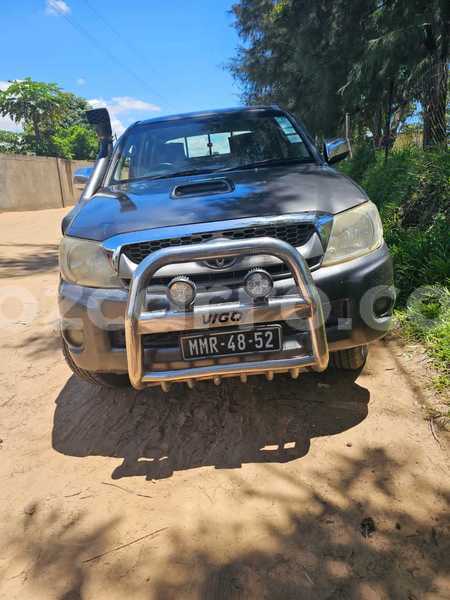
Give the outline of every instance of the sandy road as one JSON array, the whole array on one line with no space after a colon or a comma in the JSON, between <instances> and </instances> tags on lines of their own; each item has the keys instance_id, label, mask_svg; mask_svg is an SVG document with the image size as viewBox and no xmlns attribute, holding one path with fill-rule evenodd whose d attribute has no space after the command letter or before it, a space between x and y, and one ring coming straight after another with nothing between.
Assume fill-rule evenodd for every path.
<instances>
[{"instance_id":1,"label":"sandy road","mask_svg":"<svg viewBox=\"0 0 450 600\"><path fill-rule=\"evenodd\" d=\"M283 376L270 383L256 378L247 386L229 381L218 388L206 383L192 391L176 386L167 395L157 391L104 392L72 377L61 356L56 333L57 240L62 211L0 214L0 289L2 324L0 359L0 598L9 599L238 599L442 599L450 597L449 457L443 432L435 440L421 406L425 399L420 365L395 341L379 343L372 349L366 370L358 376L308 375L295 382ZM361 534L361 521L372 516L377 530L368 538ZM19 289L25 302L21 307L11 299L14 289Z\"/></svg>"}]
</instances>

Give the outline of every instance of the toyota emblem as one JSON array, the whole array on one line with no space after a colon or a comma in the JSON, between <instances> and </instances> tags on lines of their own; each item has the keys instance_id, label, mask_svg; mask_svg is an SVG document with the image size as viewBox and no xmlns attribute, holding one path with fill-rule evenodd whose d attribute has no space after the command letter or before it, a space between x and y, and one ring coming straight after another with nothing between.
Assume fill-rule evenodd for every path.
<instances>
[{"instance_id":1,"label":"toyota emblem","mask_svg":"<svg viewBox=\"0 0 450 600\"><path fill-rule=\"evenodd\" d=\"M219 270L231 267L236 263L238 257L233 256L231 257L220 257L204 261L203 262L206 266L212 269ZM226 238L215 238L210 242L226 241L230 241Z\"/></svg>"}]
</instances>

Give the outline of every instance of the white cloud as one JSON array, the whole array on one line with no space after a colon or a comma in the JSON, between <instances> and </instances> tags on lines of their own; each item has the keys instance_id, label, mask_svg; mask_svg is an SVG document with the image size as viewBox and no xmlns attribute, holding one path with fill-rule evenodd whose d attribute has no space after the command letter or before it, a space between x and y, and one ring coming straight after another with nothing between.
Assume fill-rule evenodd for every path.
<instances>
[{"instance_id":1,"label":"white cloud","mask_svg":"<svg viewBox=\"0 0 450 600\"><path fill-rule=\"evenodd\" d=\"M46 14L52 16L64 16L70 14L71 10L70 6L63 0L46 0L46 4L45 11Z\"/></svg>"},{"instance_id":2,"label":"white cloud","mask_svg":"<svg viewBox=\"0 0 450 600\"><path fill-rule=\"evenodd\" d=\"M120 112L131 110L146 111L157 112L161 110L159 106L137 99L130 97L124 96L126 97L112 97L112 103L117 107L115 111Z\"/></svg>"},{"instance_id":3,"label":"white cloud","mask_svg":"<svg viewBox=\"0 0 450 600\"><path fill-rule=\"evenodd\" d=\"M4 130L13 132L17 132L22 130L20 123L17 123L10 118L9 116L5 116L5 117L0 116L0 130Z\"/></svg>"},{"instance_id":4,"label":"white cloud","mask_svg":"<svg viewBox=\"0 0 450 600\"><path fill-rule=\"evenodd\" d=\"M86 84L86 80L82 77L81 77L76 80L77 85L82 86L84 86Z\"/></svg>"},{"instance_id":5,"label":"white cloud","mask_svg":"<svg viewBox=\"0 0 450 600\"><path fill-rule=\"evenodd\" d=\"M21 131L22 129L21 125L12 120L9 116L0 116L0 130L4 130L14 132ZM0 80L0 91L4 91L11 85L11 81L4 81Z\"/></svg>"},{"instance_id":6,"label":"white cloud","mask_svg":"<svg viewBox=\"0 0 450 600\"><path fill-rule=\"evenodd\" d=\"M20 83L24 81L25 80L19 79L14 79L16 80L2 81L0 79L0 91L4 91L5 90L13 83Z\"/></svg>"},{"instance_id":7,"label":"white cloud","mask_svg":"<svg viewBox=\"0 0 450 600\"><path fill-rule=\"evenodd\" d=\"M161 110L159 106L139 99L126 96L121 97L114 97L110 100L106 100L102 98L97 98L88 100L89 104L94 108L106 107L111 115L111 123L113 131L118 136L123 133L127 125L136 120L131 113L139 111L153 112L157 112Z\"/></svg>"}]
</instances>

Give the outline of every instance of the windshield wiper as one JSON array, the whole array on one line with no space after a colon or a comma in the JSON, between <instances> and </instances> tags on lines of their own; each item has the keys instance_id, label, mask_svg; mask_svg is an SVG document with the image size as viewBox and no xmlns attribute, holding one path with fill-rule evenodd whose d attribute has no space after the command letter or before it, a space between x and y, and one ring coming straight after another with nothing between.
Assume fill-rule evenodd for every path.
<instances>
[{"instance_id":1,"label":"windshield wiper","mask_svg":"<svg viewBox=\"0 0 450 600\"><path fill-rule=\"evenodd\" d=\"M253 162L220 169L215 172L223 172L250 169L267 166L281 166L291 164L302 164L316 162L311 158L304 158L278 159L272 158Z\"/></svg>"},{"instance_id":2,"label":"windshield wiper","mask_svg":"<svg viewBox=\"0 0 450 600\"><path fill-rule=\"evenodd\" d=\"M302 164L316 162L311 158L305 158L303 159L267 159L250 163L245 163L241 165L237 165L232 167L226 167L217 169L205 168L199 168L158 175L138 177L118 182L116 183L129 183L137 181L149 181L185 176L207 174L228 172L240 170L256 168L262 166L272 166L294 164Z\"/></svg>"},{"instance_id":3,"label":"windshield wiper","mask_svg":"<svg viewBox=\"0 0 450 600\"><path fill-rule=\"evenodd\" d=\"M201 174L206 174L216 172L218 171L215 169L191 169L167 174L155 175L151 175L132 178L115 182L116 183L133 183L139 181L149 181L169 178L181 176L185 176Z\"/></svg>"}]
</instances>

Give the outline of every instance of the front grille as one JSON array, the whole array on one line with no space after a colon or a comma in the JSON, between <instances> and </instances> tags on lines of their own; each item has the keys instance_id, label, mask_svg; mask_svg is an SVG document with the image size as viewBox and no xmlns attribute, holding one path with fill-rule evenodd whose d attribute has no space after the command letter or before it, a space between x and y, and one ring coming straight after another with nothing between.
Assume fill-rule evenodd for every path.
<instances>
[{"instance_id":1,"label":"front grille","mask_svg":"<svg viewBox=\"0 0 450 600\"><path fill-rule=\"evenodd\" d=\"M296 224L256 226L236 229L224 230L212 233L212 232L194 234L189 236L130 244L123 247L123 253L133 262L138 264L150 254L160 249L176 246L181 246L205 242L218 237L225 237L233 240L246 239L256 237L273 237L287 242L295 247L299 247L305 244L309 240L315 229L313 223L298 223Z\"/></svg>"},{"instance_id":2,"label":"front grille","mask_svg":"<svg viewBox=\"0 0 450 600\"><path fill-rule=\"evenodd\" d=\"M179 346L179 336L206 333L211 333L212 330L204 329L194 330L153 334L146 334L142 336L142 341L145 348L150 349L165 349ZM350 304L348 299L340 299L332 301L324 308L327 315L326 324L327 328L339 326L339 319L346 319L350 317ZM126 347L125 338L125 331L122 329L110 331L111 347L118 349L122 349ZM288 336L297 333L301 333L302 330L300 326L292 328L291 323L284 321L277 323L272 323L282 325L283 335ZM228 329L236 329L236 326L221 328L220 331L225 331Z\"/></svg>"},{"instance_id":3,"label":"front grille","mask_svg":"<svg viewBox=\"0 0 450 600\"><path fill-rule=\"evenodd\" d=\"M216 271L209 273L190 273L186 275L201 289L207 289L212 286L216 286L220 284L232 287L237 285L241 285L249 271L249 267L244 269L224 271ZM272 265L264 265L264 270L270 273L274 280L284 279L290 276L290 271L284 263ZM166 285L174 276L156 276L152 278L152 285ZM317 265L321 257L314 257L306 260L309 267L312 268Z\"/></svg>"}]
</instances>

